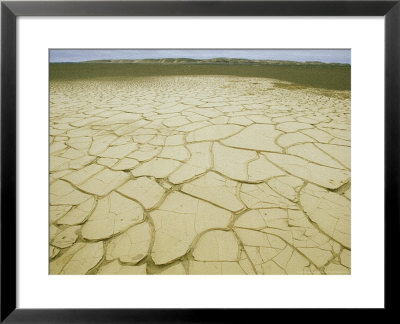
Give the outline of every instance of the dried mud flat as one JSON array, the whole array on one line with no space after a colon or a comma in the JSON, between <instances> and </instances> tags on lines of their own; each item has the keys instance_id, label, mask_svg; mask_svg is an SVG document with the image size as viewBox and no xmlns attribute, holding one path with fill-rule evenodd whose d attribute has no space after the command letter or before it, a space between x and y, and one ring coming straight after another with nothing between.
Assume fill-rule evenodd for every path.
<instances>
[{"instance_id":1,"label":"dried mud flat","mask_svg":"<svg viewBox=\"0 0 400 324\"><path fill-rule=\"evenodd\" d=\"M272 79L225 76L181 76L171 77L134 78L130 80L110 81L103 80L50 82L50 274L350 274L350 101L330 90L304 89L277 87Z\"/></svg>"}]
</instances>

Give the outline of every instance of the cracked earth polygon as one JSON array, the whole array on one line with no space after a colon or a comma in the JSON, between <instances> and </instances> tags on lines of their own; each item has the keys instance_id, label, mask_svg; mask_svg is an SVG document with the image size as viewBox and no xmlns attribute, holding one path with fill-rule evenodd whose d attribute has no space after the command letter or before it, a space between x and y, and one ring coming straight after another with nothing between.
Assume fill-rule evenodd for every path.
<instances>
[{"instance_id":1,"label":"cracked earth polygon","mask_svg":"<svg viewBox=\"0 0 400 324\"><path fill-rule=\"evenodd\" d=\"M109 80L105 79L58 81L50 84L50 274L265 274L350 274L350 166L350 99L331 90L279 86L276 79L222 75L180 75Z\"/></svg>"}]
</instances>

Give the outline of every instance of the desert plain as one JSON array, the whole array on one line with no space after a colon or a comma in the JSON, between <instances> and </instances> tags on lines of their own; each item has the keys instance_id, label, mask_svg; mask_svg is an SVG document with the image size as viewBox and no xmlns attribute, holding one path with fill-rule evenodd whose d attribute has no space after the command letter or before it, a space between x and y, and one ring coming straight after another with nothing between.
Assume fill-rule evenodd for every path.
<instances>
[{"instance_id":1,"label":"desert plain","mask_svg":"<svg viewBox=\"0 0 400 324\"><path fill-rule=\"evenodd\" d=\"M50 117L49 121L50 145L49 274L141 274L183 275L188 274L262 274L266 275L295 274L351 274L351 235L350 216L351 194L350 90L304 85L268 77L220 74L159 75L122 77L63 77L50 79Z\"/></svg>"}]
</instances>

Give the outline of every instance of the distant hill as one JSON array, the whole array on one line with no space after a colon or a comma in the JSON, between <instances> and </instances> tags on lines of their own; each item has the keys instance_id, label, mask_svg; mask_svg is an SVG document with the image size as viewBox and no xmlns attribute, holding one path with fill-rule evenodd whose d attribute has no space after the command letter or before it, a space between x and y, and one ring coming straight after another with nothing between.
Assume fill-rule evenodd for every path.
<instances>
[{"instance_id":1,"label":"distant hill","mask_svg":"<svg viewBox=\"0 0 400 324\"><path fill-rule=\"evenodd\" d=\"M128 63L137 64L229 64L252 65L288 65L286 64L295 65L330 65L349 66L349 64L335 63L325 63L316 61L300 62L291 61L271 60L254 60L235 58L224 58L202 59L180 58L164 58L160 59L141 59L131 60L127 59L115 60L94 60L79 62L75 63L115 63L130 64Z\"/></svg>"}]
</instances>

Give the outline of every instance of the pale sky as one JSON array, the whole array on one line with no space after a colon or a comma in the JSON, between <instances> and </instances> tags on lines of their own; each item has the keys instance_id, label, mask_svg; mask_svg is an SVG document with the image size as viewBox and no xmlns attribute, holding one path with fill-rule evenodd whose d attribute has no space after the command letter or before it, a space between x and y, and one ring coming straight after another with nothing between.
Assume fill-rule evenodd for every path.
<instances>
[{"instance_id":1,"label":"pale sky","mask_svg":"<svg viewBox=\"0 0 400 324\"><path fill-rule=\"evenodd\" d=\"M282 60L303 62L308 61L318 61L326 63L351 63L351 49L246 49L151 49L50 49L50 62L79 62L92 60L111 59L149 59L172 58L183 58L206 59L221 57L230 58L260 59L265 60Z\"/></svg>"}]
</instances>

